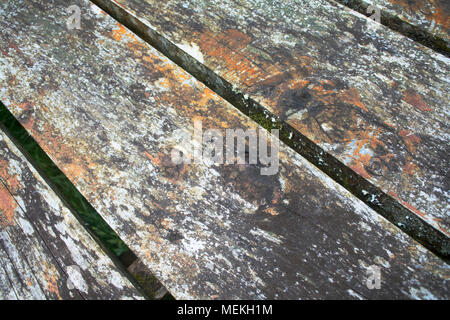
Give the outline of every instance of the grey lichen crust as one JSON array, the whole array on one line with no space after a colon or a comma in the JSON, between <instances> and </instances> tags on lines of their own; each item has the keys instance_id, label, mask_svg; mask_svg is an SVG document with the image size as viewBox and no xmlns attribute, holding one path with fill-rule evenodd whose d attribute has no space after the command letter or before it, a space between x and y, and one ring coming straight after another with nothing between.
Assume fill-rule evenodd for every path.
<instances>
[{"instance_id":1,"label":"grey lichen crust","mask_svg":"<svg viewBox=\"0 0 450 320\"><path fill-rule=\"evenodd\" d=\"M71 2L82 9L82 30L66 30L66 2L61 0L31 1L9 1L0 5L0 79L0 98L83 195L141 260L176 298L318 298L431 298L448 299L450 295L448 282L450 267L412 240L295 152L281 144L279 173L272 176L260 176L260 165L209 166L204 164L174 165L170 160L170 150L182 142L183 133L192 132L193 120L202 120L204 129L211 128L258 128L256 124L165 57L87 1L77 0ZM374 265L381 268L382 285L378 291L367 287L368 270Z\"/></svg>"}]
</instances>

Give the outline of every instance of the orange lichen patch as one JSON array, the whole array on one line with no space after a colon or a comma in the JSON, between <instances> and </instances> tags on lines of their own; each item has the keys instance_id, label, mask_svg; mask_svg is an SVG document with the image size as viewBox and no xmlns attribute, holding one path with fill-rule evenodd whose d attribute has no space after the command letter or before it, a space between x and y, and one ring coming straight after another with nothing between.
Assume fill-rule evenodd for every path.
<instances>
[{"instance_id":1,"label":"orange lichen patch","mask_svg":"<svg viewBox=\"0 0 450 320\"><path fill-rule=\"evenodd\" d=\"M32 104L30 102L26 101L25 102L18 104L18 107L22 109L23 110L27 110L32 109Z\"/></svg>"},{"instance_id":2,"label":"orange lichen patch","mask_svg":"<svg viewBox=\"0 0 450 320\"><path fill-rule=\"evenodd\" d=\"M11 175L8 171L9 162L8 161L4 159L0 159L0 176L6 184L6 185L11 193L14 194L20 189L24 186L19 182L17 174Z\"/></svg>"},{"instance_id":3,"label":"orange lichen patch","mask_svg":"<svg viewBox=\"0 0 450 320\"><path fill-rule=\"evenodd\" d=\"M416 108L422 111L431 111L432 109L425 103L420 95L412 91L408 90L403 92L403 96L402 100Z\"/></svg>"},{"instance_id":4,"label":"orange lichen patch","mask_svg":"<svg viewBox=\"0 0 450 320\"><path fill-rule=\"evenodd\" d=\"M59 300L63 300L59 292L58 283L56 276L57 272L54 266L50 265L46 262L43 263L43 264L45 268L44 276L46 283L46 289L51 293L55 294L55 295Z\"/></svg>"},{"instance_id":5,"label":"orange lichen patch","mask_svg":"<svg viewBox=\"0 0 450 320\"><path fill-rule=\"evenodd\" d=\"M26 128L24 129L31 130L33 128L35 121L35 119L33 115L30 115L30 116L27 120L22 122L22 125Z\"/></svg>"},{"instance_id":6,"label":"orange lichen patch","mask_svg":"<svg viewBox=\"0 0 450 320\"><path fill-rule=\"evenodd\" d=\"M305 80L300 78L296 78L291 81L290 81L288 86L289 88L294 90L297 89L305 88L310 82L309 80Z\"/></svg>"},{"instance_id":7,"label":"orange lichen patch","mask_svg":"<svg viewBox=\"0 0 450 320\"><path fill-rule=\"evenodd\" d=\"M138 42L137 38L135 37L133 33L125 28L122 24L118 23L118 25L117 23L118 29L113 29L112 32L112 36L115 40L119 41L123 39L124 38L128 38L128 40L132 40L134 42Z\"/></svg>"},{"instance_id":8,"label":"orange lichen patch","mask_svg":"<svg viewBox=\"0 0 450 320\"><path fill-rule=\"evenodd\" d=\"M200 95L200 99L194 101L196 102L194 102L197 106L201 107L205 107L209 104L211 100L216 101L220 101L220 99L213 91L206 87L205 87L203 91L203 94Z\"/></svg>"},{"instance_id":9,"label":"orange lichen patch","mask_svg":"<svg viewBox=\"0 0 450 320\"><path fill-rule=\"evenodd\" d=\"M382 133L380 128L374 130L373 128L369 127L368 129L360 132L356 132L348 131L348 136L344 139L347 146L354 144L352 153L345 155L352 159L350 167L367 179L371 178L370 174L365 170L371 165L371 161L376 162L380 165L383 172L387 169L381 160L388 162L394 157L392 154L387 154L374 159L372 150L376 150L379 146L384 147L384 143L377 138ZM370 147L370 150L366 149Z\"/></svg>"},{"instance_id":10,"label":"orange lichen patch","mask_svg":"<svg viewBox=\"0 0 450 320\"><path fill-rule=\"evenodd\" d=\"M127 43L127 45L133 52L136 57L140 57L143 56L144 50L143 52L142 47L145 47L145 45L143 42L139 41L138 42L137 38L135 42L131 42Z\"/></svg>"},{"instance_id":11,"label":"orange lichen patch","mask_svg":"<svg viewBox=\"0 0 450 320\"><path fill-rule=\"evenodd\" d=\"M17 174L13 176L11 176L7 179L6 180L6 185L8 186L9 190L12 194L16 194L21 188L23 188L22 184L20 183L18 179L18 175Z\"/></svg>"},{"instance_id":12,"label":"orange lichen patch","mask_svg":"<svg viewBox=\"0 0 450 320\"><path fill-rule=\"evenodd\" d=\"M222 34L216 39L210 33L203 33L198 35L200 40L199 45L202 51L207 56L214 58L222 63L225 62L226 66L224 77L236 80L238 82L250 86L257 80L262 78L267 73L261 70L251 62L251 54L244 55L238 51L247 45L246 41L239 43L234 37L241 39L246 38L237 32L230 31L230 32ZM270 69L270 66L266 66Z\"/></svg>"},{"instance_id":13,"label":"orange lichen patch","mask_svg":"<svg viewBox=\"0 0 450 320\"><path fill-rule=\"evenodd\" d=\"M279 213L275 207L271 207L267 208L263 211L273 216L275 216L279 215Z\"/></svg>"},{"instance_id":14,"label":"orange lichen patch","mask_svg":"<svg viewBox=\"0 0 450 320\"><path fill-rule=\"evenodd\" d=\"M221 40L226 40L229 45L232 49L238 50L244 48L251 42L251 38L247 35L238 30L234 29L229 29L224 32Z\"/></svg>"},{"instance_id":15,"label":"orange lichen patch","mask_svg":"<svg viewBox=\"0 0 450 320\"><path fill-rule=\"evenodd\" d=\"M163 87L168 89L169 88L171 87L171 83L168 78L162 78L156 83L159 85Z\"/></svg>"},{"instance_id":16,"label":"orange lichen patch","mask_svg":"<svg viewBox=\"0 0 450 320\"><path fill-rule=\"evenodd\" d=\"M84 150L79 148L72 148L66 144L64 142L58 130L54 128L50 124L46 123L43 129L38 131L38 129L33 128L30 130L32 135L44 151L52 158L61 161L59 167L70 180L75 181L79 179L89 180L89 173L87 168L93 166L92 161ZM66 164L66 161L61 159L71 159L72 161Z\"/></svg>"},{"instance_id":17,"label":"orange lichen patch","mask_svg":"<svg viewBox=\"0 0 450 320\"><path fill-rule=\"evenodd\" d=\"M391 3L403 6L405 10L411 13L418 12L423 12L424 10L424 1L418 1L400 0L389 0Z\"/></svg>"},{"instance_id":18,"label":"orange lichen patch","mask_svg":"<svg viewBox=\"0 0 450 320\"><path fill-rule=\"evenodd\" d=\"M210 89L206 87L205 87L203 91L204 96L209 100L220 101L222 101L218 95L213 91Z\"/></svg>"},{"instance_id":19,"label":"orange lichen patch","mask_svg":"<svg viewBox=\"0 0 450 320\"><path fill-rule=\"evenodd\" d=\"M311 91L315 91L316 93L327 94L334 93L334 91L330 90L325 90L323 86L321 85L316 85L311 88Z\"/></svg>"},{"instance_id":20,"label":"orange lichen patch","mask_svg":"<svg viewBox=\"0 0 450 320\"><path fill-rule=\"evenodd\" d=\"M392 159L395 159L395 155L391 153L387 153L387 154L380 156L379 155L379 159L384 161L384 162L389 164Z\"/></svg>"},{"instance_id":21,"label":"orange lichen patch","mask_svg":"<svg viewBox=\"0 0 450 320\"><path fill-rule=\"evenodd\" d=\"M7 178L8 180L9 175L7 171L9 164L10 163L6 160L2 158L0 158L0 177L1 177L6 180Z\"/></svg>"},{"instance_id":22,"label":"orange lichen patch","mask_svg":"<svg viewBox=\"0 0 450 320\"><path fill-rule=\"evenodd\" d=\"M358 162L350 166L350 168L363 177L369 180L370 178L371 180L371 175L367 172L363 164L364 163Z\"/></svg>"},{"instance_id":23,"label":"orange lichen patch","mask_svg":"<svg viewBox=\"0 0 450 320\"><path fill-rule=\"evenodd\" d=\"M368 110L364 104L362 103L359 92L356 88L349 88L351 89L345 90L339 94L339 98L344 102L355 106L360 108L365 111L368 112Z\"/></svg>"},{"instance_id":24,"label":"orange lichen patch","mask_svg":"<svg viewBox=\"0 0 450 320\"><path fill-rule=\"evenodd\" d=\"M443 2L447 0L443 0L441 1L437 1L437 4L435 1L435 11L432 17L432 18L438 25L442 25L445 29L446 33L450 27L449 10L448 3L446 4Z\"/></svg>"},{"instance_id":25,"label":"orange lichen patch","mask_svg":"<svg viewBox=\"0 0 450 320\"><path fill-rule=\"evenodd\" d=\"M406 130L403 130L403 129L399 131L400 136L403 137L405 144L407 148L411 153L415 153L416 151L417 146L420 145L421 141L421 139L412 133Z\"/></svg>"},{"instance_id":26,"label":"orange lichen patch","mask_svg":"<svg viewBox=\"0 0 450 320\"><path fill-rule=\"evenodd\" d=\"M315 60L312 58L308 56L299 56L300 63L300 67L301 66L310 72L312 72L313 68L312 69L312 64L313 64Z\"/></svg>"},{"instance_id":27,"label":"orange lichen patch","mask_svg":"<svg viewBox=\"0 0 450 320\"><path fill-rule=\"evenodd\" d=\"M157 156L158 157L154 157L147 152L144 152L145 156L154 164L158 166L162 165L161 164L161 159Z\"/></svg>"},{"instance_id":28,"label":"orange lichen patch","mask_svg":"<svg viewBox=\"0 0 450 320\"><path fill-rule=\"evenodd\" d=\"M169 229L173 227L174 226L174 222L172 220L168 219L164 219L161 221L161 225L166 229Z\"/></svg>"},{"instance_id":29,"label":"orange lichen patch","mask_svg":"<svg viewBox=\"0 0 450 320\"><path fill-rule=\"evenodd\" d=\"M392 124L386 121L383 121L383 123L391 128L395 128L396 127Z\"/></svg>"},{"instance_id":30,"label":"orange lichen patch","mask_svg":"<svg viewBox=\"0 0 450 320\"><path fill-rule=\"evenodd\" d=\"M143 58L143 60L151 64L155 63L154 62L154 58L147 55L145 55L141 58Z\"/></svg>"},{"instance_id":31,"label":"orange lichen patch","mask_svg":"<svg viewBox=\"0 0 450 320\"><path fill-rule=\"evenodd\" d=\"M412 162L410 157L408 157L408 158L405 165L402 168L403 172L404 172L409 175L413 175L418 169L418 168L416 164Z\"/></svg>"},{"instance_id":32,"label":"orange lichen patch","mask_svg":"<svg viewBox=\"0 0 450 320\"><path fill-rule=\"evenodd\" d=\"M283 82L289 75L289 73L285 71L281 71L269 74L269 76L261 77L258 82L258 86L262 86L264 87L269 86L273 87ZM294 84L290 85L293 86Z\"/></svg>"},{"instance_id":33,"label":"orange lichen patch","mask_svg":"<svg viewBox=\"0 0 450 320\"><path fill-rule=\"evenodd\" d=\"M15 224L14 218L15 216L15 211L18 206L17 203L11 195L7 189L2 186L0 186L0 226L4 227Z\"/></svg>"},{"instance_id":34,"label":"orange lichen patch","mask_svg":"<svg viewBox=\"0 0 450 320\"><path fill-rule=\"evenodd\" d=\"M174 74L176 78L176 79L182 82L184 82L191 79L193 77L191 76L182 70L180 69L176 69L174 70Z\"/></svg>"},{"instance_id":35,"label":"orange lichen patch","mask_svg":"<svg viewBox=\"0 0 450 320\"><path fill-rule=\"evenodd\" d=\"M64 173L70 178L75 180L72 181L77 181L78 179L82 179L87 177L87 174L86 167L75 162L71 162L71 163L64 166L63 169ZM86 165L89 166L89 165L90 164Z\"/></svg>"}]
</instances>

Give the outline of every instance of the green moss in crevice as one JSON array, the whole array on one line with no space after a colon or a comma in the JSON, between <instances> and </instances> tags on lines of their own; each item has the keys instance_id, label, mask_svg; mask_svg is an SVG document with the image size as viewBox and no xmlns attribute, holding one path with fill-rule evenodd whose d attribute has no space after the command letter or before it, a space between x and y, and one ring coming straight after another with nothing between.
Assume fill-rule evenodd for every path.
<instances>
[{"instance_id":1,"label":"green moss in crevice","mask_svg":"<svg viewBox=\"0 0 450 320\"><path fill-rule=\"evenodd\" d=\"M64 202L75 214L80 219L82 224L108 249L118 256L130 250L125 244L81 194L65 175L59 169L19 122L15 118L5 106L0 101L0 124L18 147L26 156L56 193L62 198Z\"/></svg>"}]
</instances>

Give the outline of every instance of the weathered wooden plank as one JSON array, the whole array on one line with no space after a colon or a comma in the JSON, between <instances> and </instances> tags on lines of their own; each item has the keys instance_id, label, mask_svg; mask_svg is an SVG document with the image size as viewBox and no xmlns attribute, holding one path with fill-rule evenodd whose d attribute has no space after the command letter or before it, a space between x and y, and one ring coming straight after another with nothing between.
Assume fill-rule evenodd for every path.
<instances>
[{"instance_id":1,"label":"weathered wooden plank","mask_svg":"<svg viewBox=\"0 0 450 320\"><path fill-rule=\"evenodd\" d=\"M81 225L4 133L0 131L0 179L1 183L0 194L0 241L5 251L4 263L9 260L8 275L15 277L12 284L19 287L18 291L27 293L19 297L26 299L122 299L143 298L118 268L89 235Z\"/></svg>"},{"instance_id":2,"label":"weathered wooden plank","mask_svg":"<svg viewBox=\"0 0 450 320\"><path fill-rule=\"evenodd\" d=\"M25 299L29 300L34 299L45 299L46 295L39 282L32 271L29 264L23 256L15 247L11 242L8 234L2 229L0 235L0 243L3 253L2 258L3 266L7 273L11 281L12 286L20 299ZM2 192L7 192L6 188L2 187Z\"/></svg>"},{"instance_id":3,"label":"weathered wooden plank","mask_svg":"<svg viewBox=\"0 0 450 320\"><path fill-rule=\"evenodd\" d=\"M280 144L278 173L269 177L260 175L261 165L210 165L199 163L174 165L170 159L171 148L184 143L183 134L193 130L192 119L202 120L204 129L259 128L256 124L155 50L87 1L73 0L82 10L82 30L66 30L65 1L51 0L44 3L32 0L25 2L11 1L0 5L0 47L9 49L0 58L0 77L5 81L0 90L0 98L92 205L174 296L181 298L447 298L449 294L449 267L357 199L292 150ZM372 291L367 285L367 272L371 265L380 266L382 275L382 288Z\"/></svg>"},{"instance_id":4,"label":"weathered wooden plank","mask_svg":"<svg viewBox=\"0 0 450 320\"><path fill-rule=\"evenodd\" d=\"M0 270L4 271L5 279L5 284L1 287L2 295L9 296L12 300L23 299L32 299L31 290L24 290L25 283L21 282L17 276L16 270L14 269L13 264L11 260L7 255L2 243L0 241L0 264L1 268ZM30 283L27 284L31 287Z\"/></svg>"},{"instance_id":5,"label":"weathered wooden plank","mask_svg":"<svg viewBox=\"0 0 450 320\"><path fill-rule=\"evenodd\" d=\"M360 11L365 14L374 14L375 10L368 10L371 5L374 8L378 8L382 17L387 20L387 24L396 23L395 28L399 28L407 34L410 32L422 32L419 36L426 37L435 37L443 40L443 44L450 48L450 5L449 1L443 0L414 1L408 0L335 0L338 2ZM397 25L399 21L401 25ZM393 17L398 19L391 19Z\"/></svg>"},{"instance_id":6,"label":"weathered wooden plank","mask_svg":"<svg viewBox=\"0 0 450 320\"><path fill-rule=\"evenodd\" d=\"M25 290L29 290L33 299L66 299L73 298L74 292L71 296L66 284L67 278L61 275L56 266L52 262L51 256L45 252L45 247L39 246L37 239L32 237L28 237L20 233L22 226L17 228L11 227L2 227L0 234L0 239L16 271L16 274Z\"/></svg>"},{"instance_id":7,"label":"weathered wooden plank","mask_svg":"<svg viewBox=\"0 0 450 320\"><path fill-rule=\"evenodd\" d=\"M448 239L450 232L448 168L449 138L449 59L357 14L353 11L335 3L322 0L300 1L237 0L233 1L170 1L164 4L153 0L93 0L121 20L132 26L152 43L193 74L197 74L229 100L251 113L255 104L279 118L280 124L288 124L293 130L286 138L314 163L342 184L347 185L359 196L405 230L445 256L449 256ZM183 56L176 48L180 48L189 54ZM440 247L442 242L447 242L447 248Z\"/></svg>"},{"instance_id":8,"label":"weathered wooden plank","mask_svg":"<svg viewBox=\"0 0 450 320\"><path fill-rule=\"evenodd\" d=\"M1 265L2 259L0 259L0 300L16 300L18 299L11 282L5 270Z\"/></svg>"}]
</instances>

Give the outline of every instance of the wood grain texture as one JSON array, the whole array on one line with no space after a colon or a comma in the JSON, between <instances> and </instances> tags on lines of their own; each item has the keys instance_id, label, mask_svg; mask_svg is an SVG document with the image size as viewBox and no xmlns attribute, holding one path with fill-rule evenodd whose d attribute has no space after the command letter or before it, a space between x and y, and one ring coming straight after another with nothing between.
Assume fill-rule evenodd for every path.
<instances>
[{"instance_id":1,"label":"wood grain texture","mask_svg":"<svg viewBox=\"0 0 450 320\"><path fill-rule=\"evenodd\" d=\"M89 235L81 225L4 133L0 131L0 242L1 256L0 295L7 299L137 299L142 297L125 276Z\"/></svg>"},{"instance_id":2,"label":"wood grain texture","mask_svg":"<svg viewBox=\"0 0 450 320\"><path fill-rule=\"evenodd\" d=\"M255 101L323 150L373 186L375 191L359 188L359 196L375 207L381 202L379 193L393 200L380 207L395 219L399 206L405 213L398 225L408 224L408 216L424 221L438 230L442 242L448 242L450 232L448 163L449 145L449 59L394 32L336 3L323 0L301 1L236 0L232 1L168 1L163 5L157 0L94 0L99 4L109 8L117 16L136 26L142 34L152 37L154 32L177 46L232 85L234 90ZM166 52L173 49L160 40ZM318 157L316 166L328 160ZM345 180L337 170L336 179ZM448 256L450 252L447 248L443 254Z\"/></svg>"},{"instance_id":3,"label":"wood grain texture","mask_svg":"<svg viewBox=\"0 0 450 320\"><path fill-rule=\"evenodd\" d=\"M450 2L446 0L429 0L425 1L415 0L337 0L337 2L348 5L353 8L358 6L362 9L367 11L368 6L376 6L385 14L396 17L405 24L401 26L407 34L410 25L415 26L424 31L423 35L427 34L442 39L446 46L450 47Z\"/></svg>"},{"instance_id":4,"label":"wood grain texture","mask_svg":"<svg viewBox=\"0 0 450 320\"><path fill-rule=\"evenodd\" d=\"M105 220L176 298L280 298L298 299L413 298L444 299L450 297L449 278L450 267L385 220L295 152L281 144L279 170L275 176L260 176L261 165L208 165L203 163L174 165L169 159L172 148L183 143L183 134L192 132L194 119L203 121L203 129L258 128L256 124L154 49L87 1L73 0L82 9L82 30L66 30L65 0L38 1L28 0L0 4L0 48L8 48L0 57L1 100ZM383 283L378 291L367 288L367 272L371 265L380 266Z\"/></svg>"}]
</instances>

